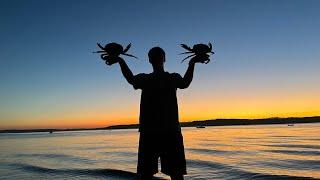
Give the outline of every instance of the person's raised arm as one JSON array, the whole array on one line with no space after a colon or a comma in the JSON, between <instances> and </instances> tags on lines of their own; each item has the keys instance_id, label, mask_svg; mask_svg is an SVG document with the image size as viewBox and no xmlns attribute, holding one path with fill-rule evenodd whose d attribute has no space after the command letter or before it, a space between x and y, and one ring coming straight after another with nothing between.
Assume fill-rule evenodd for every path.
<instances>
[{"instance_id":1,"label":"person's raised arm","mask_svg":"<svg viewBox=\"0 0 320 180\"><path fill-rule=\"evenodd\" d=\"M183 83L182 88L186 88L189 87L189 86L191 83L193 79L194 70L195 66L195 62L191 60L189 61L189 65L185 74L183 78Z\"/></svg>"},{"instance_id":2,"label":"person's raised arm","mask_svg":"<svg viewBox=\"0 0 320 180\"><path fill-rule=\"evenodd\" d=\"M119 64L123 75L129 84L133 84L134 76L132 72L126 63L122 58L119 58Z\"/></svg>"},{"instance_id":3,"label":"person's raised arm","mask_svg":"<svg viewBox=\"0 0 320 180\"><path fill-rule=\"evenodd\" d=\"M195 63L199 62L199 60L201 60L205 58L206 59L210 57L206 55L207 56L201 57L196 56L192 58L189 62L189 65L185 74L183 78L183 83L182 88L188 88L191 83L193 79L194 69L195 67Z\"/></svg>"},{"instance_id":4,"label":"person's raised arm","mask_svg":"<svg viewBox=\"0 0 320 180\"><path fill-rule=\"evenodd\" d=\"M127 81L128 83L133 84L134 76L132 72L124 60L125 59L120 58L122 57L117 57L117 62L119 63L121 70L121 71L123 75Z\"/></svg>"}]
</instances>

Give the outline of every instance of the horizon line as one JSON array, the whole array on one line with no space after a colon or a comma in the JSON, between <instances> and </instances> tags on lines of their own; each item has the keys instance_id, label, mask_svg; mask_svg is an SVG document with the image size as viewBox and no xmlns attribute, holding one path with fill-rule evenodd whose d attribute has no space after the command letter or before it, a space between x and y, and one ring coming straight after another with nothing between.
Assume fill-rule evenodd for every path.
<instances>
[{"instance_id":1,"label":"horizon line","mask_svg":"<svg viewBox=\"0 0 320 180\"><path fill-rule=\"evenodd\" d=\"M24 130L57 130L61 131L66 130L90 130L106 128L117 126L136 125L140 124L138 123L132 124L132 123L130 124L120 124L105 126L86 128L87 127L77 128L72 128L74 127L68 128L20 128L22 129L17 128L5 129L0 129L0 131L6 131L19 130L17 131ZM300 118L313 118L320 117L320 115L316 115L314 116L294 116L280 117L276 117L258 118L222 118L208 119L204 119L185 121L178 122L180 123L186 123L197 122L213 120L254 120L273 119L281 119Z\"/></svg>"}]
</instances>

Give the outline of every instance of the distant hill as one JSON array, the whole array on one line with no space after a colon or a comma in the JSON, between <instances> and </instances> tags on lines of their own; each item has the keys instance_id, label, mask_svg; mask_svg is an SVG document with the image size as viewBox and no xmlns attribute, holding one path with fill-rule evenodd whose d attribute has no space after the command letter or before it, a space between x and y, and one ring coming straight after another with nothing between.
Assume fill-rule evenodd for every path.
<instances>
[{"instance_id":1,"label":"distant hill","mask_svg":"<svg viewBox=\"0 0 320 180\"><path fill-rule=\"evenodd\" d=\"M286 124L309 123L319 123L320 121L320 116L316 116L312 117L300 117L280 118L276 118L254 119L216 119L206 120L187 122L182 122L180 123L182 127L186 127L209 126L221 126L244 125L256 125L279 124ZM131 124L127 125L117 125L99 128L88 128L66 129L38 129L20 130L16 129L6 130L0 130L0 133L21 133L40 132L44 132L67 131L71 131L94 130L102 130L125 129L136 129L140 126L137 124Z\"/></svg>"},{"instance_id":2,"label":"distant hill","mask_svg":"<svg viewBox=\"0 0 320 180\"><path fill-rule=\"evenodd\" d=\"M320 116L315 116L313 117L300 117L280 118L274 118L254 119L220 119L204 120L200 120L189 122L182 122L180 123L182 127L187 127L208 126L221 126L242 125L256 125L277 124L286 124L307 123L319 123L320 121ZM109 126L102 129L134 129L139 127L139 125L137 124L132 124L130 125L121 125Z\"/></svg>"}]
</instances>

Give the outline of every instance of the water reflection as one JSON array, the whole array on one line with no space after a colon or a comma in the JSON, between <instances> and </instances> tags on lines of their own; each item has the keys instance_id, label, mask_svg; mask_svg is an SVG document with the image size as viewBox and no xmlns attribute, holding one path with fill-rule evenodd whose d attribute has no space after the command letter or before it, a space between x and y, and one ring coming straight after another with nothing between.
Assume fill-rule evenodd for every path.
<instances>
[{"instance_id":1,"label":"water reflection","mask_svg":"<svg viewBox=\"0 0 320 180\"><path fill-rule=\"evenodd\" d=\"M292 127L281 125L250 126L208 127L203 129L191 128L183 128L183 132L186 151L188 174L185 179L193 179L197 178L208 179L220 178L229 179L254 178L269 179L300 177L309 177L320 178L320 148L318 134L320 130L320 124L303 124ZM61 132L50 134L37 133L29 134L10 134L0 136L0 176L4 179L39 179L47 177L58 179L86 179L105 178L126 179L135 177L137 158L138 136L137 130L116 130L114 131L92 131L70 132ZM158 178L169 178L162 174L158 174Z\"/></svg>"}]
</instances>

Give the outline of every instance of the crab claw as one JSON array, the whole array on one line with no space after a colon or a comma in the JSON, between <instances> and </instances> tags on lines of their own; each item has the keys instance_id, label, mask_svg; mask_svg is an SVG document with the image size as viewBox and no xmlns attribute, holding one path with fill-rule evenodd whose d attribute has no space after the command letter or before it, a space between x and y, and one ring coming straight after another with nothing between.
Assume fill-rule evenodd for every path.
<instances>
[{"instance_id":1,"label":"crab claw","mask_svg":"<svg viewBox=\"0 0 320 180\"><path fill-rule=\"evenodd\" d=\"M209 42L208 44L210 51L211 54L215 54L212 50L212 44Z\"/></svg>"},{"instance_id":2,"label":"crab claw","mask_svg":"<svg viewBox=\"0 0 320 180\"><path fill-rule=\"evenodd\" d=\"M131 45L131 42L130 45L129 43L123 51L124 53L128 51L130 49Z\"/></svg>"},{"instance_id":3,"label":"crab claw","mask_svg":"<svg viewBox=\"0 0 320 180\"><path fill-rule=\"evenodd\" d=\"M192 51L192 49L188 46L185 44L181 44L181 47L187 50Z\"/></svg>"},{"instance_id":4,"label":"crab claw","mask_svg":"<svg viewBox=\"0 0 320 180\"><path fill-rule=\"evenodd\" d=\"M107 60L108 56L108 54L101 54L100 57L102 60Z\"/></svg>"},{"instance_id":5,"label":"crab claw","mask_svg":"<svg viewBox=\"0 0 320 180\"><path fill-rule=\"evenodd\" d=\"M101 49L105 50L103 46L101 45L99 44L101 43L97 43L97 44Z\"/></svg>"}]
</instances>

